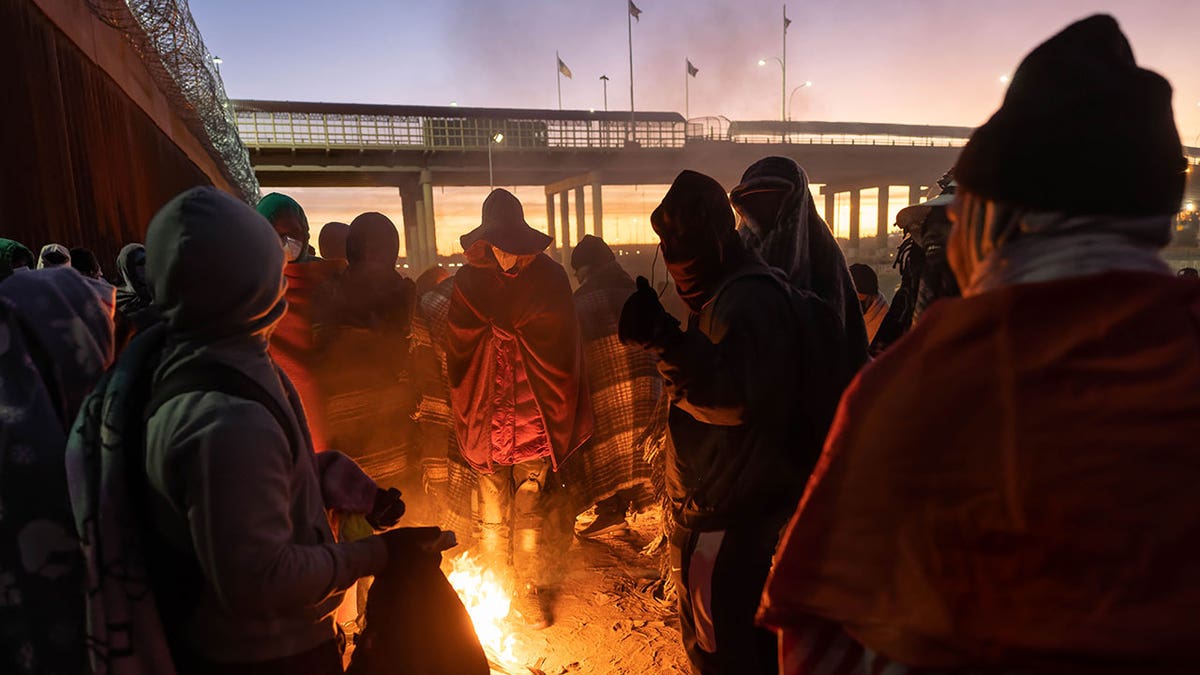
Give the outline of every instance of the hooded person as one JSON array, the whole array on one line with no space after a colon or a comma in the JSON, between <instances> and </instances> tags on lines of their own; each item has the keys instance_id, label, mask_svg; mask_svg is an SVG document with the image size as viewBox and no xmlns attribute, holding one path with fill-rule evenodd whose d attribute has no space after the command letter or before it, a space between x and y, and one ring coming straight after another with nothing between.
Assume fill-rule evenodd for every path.
<instances>
[{"instance_id":1,"label":"hooded person","mask_svg":"<svg viewBox=\"0 0 1200 675\"><path fill-rule=\"evenodd\" d=\"M419 495L407 481L417 462L411 456L413 403L408 346L415 292L413 282L397 273L396 262L399 250L399 235L393 223L383 214L372 212L359 215L351 223L347 240L348 268L320 289L313 303L314 339L319 365L316 370L325 403L329 444L350 455L379 484Z\"/></svg>"},{"instance_id":2,"label":"hooded person","mask_svg":"<svg viewBox=\"0 0 1200 675\"><path fill-rule=\"evenodd\" d=\"M805 628L814 619L840 626L869 651L910 667L1021 672L1194 673L1200 602L1195 534L1200 527L1200 506L1193 496L1200 476L1192 449L1200 435L1200 286L1175 277L1161 258L1183 195L1185 162L1173 119L1170 84L1138 63L1114 18L1099 14L1071 25L1032 51L1017 68L1000 109L971 136L958 161L948 258L964 297L938 301L906 337L864 370L846 393L817 471L786 535L764 596L761 619L782 631L782 659L801 673L819 657Z\"/></svg>"},{"instance_id":3,"label":"hooded person","mask_svg":"<svg viewBox=\"0 0 1200 675\"><path fill-rule=\"evenodd\" d=\"M613 252L603 240L593 235L585 235L571 253L571 265L580 284L574 295L583 343L586 375L596 421L594 434L578 459L565 465L563 478L576 514L596 506L596 520L576 532L579 536L591 537L627 529L626 515L630 507L640 511L651 503L650 466L635 449L635 439L649 426L662 390L662 381L652 354L635 346L622 345L617 335L619 318L624 303L636 289L635 282L617 261Z\"/></svg>"},{"instance_id":4,"label":"hooded person","mask_svg":"<svg viewBox=\"0 0 1200 675\"><path fill-rule=\"evenodd\" d=\"M888 310L889 306L887 301L880 292L878 276L870 266L859 263L849 267L862 311L867 333L868 344L873 340Z\"/></svg>"},{"instance_id":5,"label":"hooded person","mask_svg":"<svg viewBox=\"0 0 1200 675\"><path fill-rule=\"evenodd\" d=\"M285 371L299 392L308 417L308 422L318 453L329 448L325 422L324 398L316 380L315 370L318 366L313 340L313 301L317 291L333 278L344 266L339 262L321 260L309 252L310 233L308 220L301 206L291 197L278 193L269 193L260 200L255 209L274 227L284 252L285 264L287 311L270 338L271 356Z\"/></svg>"},{"instance_id":6,"label":"hooded person","mask_svg":"<svg viewBox=\"0 0 1200 675\"><path fill-rule=\"evenodd\" d=\"M19 242L10 239L0 238L0 281L2 281L15 273L27 271L34 269L36 261L32 251Z\"/></svg>"},{"instance_id":7,"label":"hooded person","mask_svg":"<svg viewBox=\"0 0 1200 675\"><path fill-rule=\"evenodd\" d=\"M782 271L796 289L813 293L828 303L837 313L850 347L849 367L856 371L867 359L866 330L862 312L844 256L831 231L817 211L810 191L808 177L800 166L791 158L773 156L757 161L745 170L739 185L730 192L729 198L739 217L739 232L750 250L755 251L770 266Z\"/></svg>"},{"instance_id":8,"label":"hooded person","mask_svg":"<svg viewBox=\"0 0 1200 675\"><path fill-rule=\"evenodd\" d=\"M315 454L300 401L287 376L270 358L267 339L286 311L283 249L269 224L251 208L213 187L198 187L176 196L154 216L147 231L147 280L165 321L139 334L85 402L68 444L67 465L75 520L88 558L89 648L95 673L341 673L333 616L345 589L360 577L384 571L389 559L398 555L388 534L335 544L326 511L381 514L381 490L340 453Z\"/></svg>"},{"instance_id":9,"label":"hooded person","mask_svg":"<svg viewBox=\"0 0 1200 675\"><path fill-rule=\"evenodd\" d=\"M321 229L318 239L318 246L321 257L325 260L332 261L347 261L347 238L349 234L349 224L333 221L325 224Z\"/></svg>"},{"instance_id":10,"label":"hooded person","mask_svg":"<svg viewBox=\"0 0 1200 675\"><path fill-rule=\"evenodd\" d=\"M480 473L481 546L491 565L506 565L510 552L519 581L518 610L532 627L544 627L553 621L551 605L555 580L549 541L558 532L550 532L550 495L556 484L550 477L593 433L593 416L583 369L582 341L569 281L563 268L543 253L553 240L526 224L521 202L507 190L496 189L484 200L481 225L460 238L468 263L456 274L448 317L447 364L455 429L464 459Z\"/></svg>"},{"instance_id":11,"label":"hooded person","mask_svg":"<svg viewBox=\"0 0 1200 675\"><path fill-rule=\"evenodd\" d=\"M777 271L771 269L740 239L724 188L713 179L691 171L681 172L650 219L660 238L664 262L692 311L686 331L665 311L646 278L639 277L636 290L621 311L619 334L622 341L652 351L659 359L668 399L667 488L674 506L676 527L670 538L678 585L683 640L695 673L774 673L777 669L774 636L754 625L754 615L780 531L793 510L816 459L842 389L849 378L842 318L830 304L813 293L796 289Z\"/></svg>"},{"instance_id":12,"label":"hooded person","mask_svg":"<svg viewBox=\"0 0 1200 675\"><path fill-rule=\"evenodd\" d=\"M117 352L119 353L137 333L161 321L161 314L153 304L153 298L149 285L146 280L146 253L144 245L132 242L121 249L116 262L121 284L116 291L116 336Z\"/></svg>"},{"instance_id":13,"label":"hooded person","mask_svg":"<svg viewBox=\"0 0 1200 675\"><path fill-rule=\"evenodd\" d=\"M113 359L112 314L95 289L73 270L57 268L15 275L0 285L0 395L0 503L4 506L0 525L0 598L0 671L7 673L84 673L87 665L84 643L84 563L70 508L64 458L68 432L84 399Z\"/></svg>"},{"instance_id":14,"label":"hooded person","mask_svg":"<svg viewBox=\"0 0 1200 675\"><path fill-rule=\"evenodd\" d=\"M70 250L66 247L60 244L51 243L44 245L39 254L37 262L37 269L41 269L65 266L69 266L71 262Z\"/></svg>"}]
</instances>

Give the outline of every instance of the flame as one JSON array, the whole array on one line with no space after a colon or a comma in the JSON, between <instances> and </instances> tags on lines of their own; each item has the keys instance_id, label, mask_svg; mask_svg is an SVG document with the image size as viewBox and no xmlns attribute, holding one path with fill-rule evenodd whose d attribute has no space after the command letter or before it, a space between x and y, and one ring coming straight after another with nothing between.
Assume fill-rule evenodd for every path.
<instances>
[{"instance_id":1,"label":"flame","mask_svg":"<svg viewBox=\"0 0 1200 675\"><path fill-rule=\"evenodd\" d=\"M520 662L514 654L515 637L508 628L507 621L511 607L511 597L504 583L490 570L486 570L467 552L452 560L447 579L458 594L467 611L486 654L492 664L520 668Z\"/></svg>"}]
</instances>

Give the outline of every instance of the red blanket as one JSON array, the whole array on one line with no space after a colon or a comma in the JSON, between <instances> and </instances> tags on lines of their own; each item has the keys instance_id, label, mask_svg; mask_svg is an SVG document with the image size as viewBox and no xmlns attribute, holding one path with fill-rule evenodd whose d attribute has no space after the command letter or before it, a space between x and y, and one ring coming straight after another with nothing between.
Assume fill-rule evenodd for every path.
<instances>
[{"instance_id":1,"label":"red blanket","mask_svg":"<svg viewBox=\"0 0 1200 675\"><path fill-rule=\"evenodd\" d=\"M840 622L863 644L901 662L918 666L1048 664L1060 673L1088 663L1154 665L1160 673L1193 667L1200 634L1200 521L1200 454L1200 283L1149 274L1115 273L1094 277L1009 287L972 298L940 301L910 335L863 372L847 391L818 467L781 546L759 618L771 626L799 625L808 615Z\"/></svg>"},{"instance_id":2,"label":"red blanket","mask_svg":"<svg viewBox=\"0 0 1200 675\"><path fill-rule=\"evenodd\" d=\"M346 264L336 261L315 260L310 262L287 264L284 269L287 285L285 297L288 303L288 309L271 336L269 350L273 359L286 373L301 397L315 449L319 453L327 449L327 436L325 432L324 401L314 377L316 363L312 329L313 321L313 297L317 290L336 275Z\"/></svg>"},{"instance_id":3,"label":"red blanket","mask_svg":"<svg viewBox=\"0 0 1200 675\"><path fill-rule=\"evenodd\" d=\"M550 455L555 467L590 437L594 421L582 369L582 345L571 289L564 269L542 253L532 258L517 275L503 274L481 241L467 251L469 264L457 273L449 311L447 362L455 426L464 458L479 470L490 471L493 464L511 464Z\"/></svg>"}]
</instances>

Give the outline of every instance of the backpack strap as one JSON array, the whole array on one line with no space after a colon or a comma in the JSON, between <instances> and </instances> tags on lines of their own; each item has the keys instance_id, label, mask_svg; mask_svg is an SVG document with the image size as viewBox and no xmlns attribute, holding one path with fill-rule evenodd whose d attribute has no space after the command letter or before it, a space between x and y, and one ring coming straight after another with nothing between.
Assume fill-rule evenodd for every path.
<instances>
[{"instance_id":1,"label":"backpack strap","mask_svg":"<svg viewBox=\"0 0 1200 675\"><path fill-rule=\"evenodd\" d=\"M295 430L295 426L278 401L260 383L234 367L215 361L199 361L185 366L167 376L164 380L153 387L150 400L145 409L144 420L148 422L161 406L179 395L196 392L219 392L229 396L259 403L271 414L287 437L294 457L299 456L303 446Z\"/></svg>"}]
</instances>

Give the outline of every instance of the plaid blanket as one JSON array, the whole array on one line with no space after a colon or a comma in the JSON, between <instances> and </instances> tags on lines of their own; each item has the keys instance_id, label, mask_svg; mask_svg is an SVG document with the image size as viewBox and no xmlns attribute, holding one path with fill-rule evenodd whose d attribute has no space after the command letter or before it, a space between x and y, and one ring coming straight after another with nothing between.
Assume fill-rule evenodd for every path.
<instances>
[{"instance_id":1,"label":"plaid blanket","mask_svg":"<svg viewBox=\"0 0 1200 675\"><path fill-rule=\"evenodd\" d=\"M634 283L615 261L594 272L574 295L584 345L585 368L596 422L592 438L579 452L561 467L561 479L570 492L571 507L578 513L626 488L643 486L646 503L637 503L638 508L648 505L650 498L650 466L635 448L635 440L651 422L656 404L662 392L662 382L653 354L639 348L622 345L617 337L617 324L623 304L634 291Z\"/></svg>"}]
</instances>

